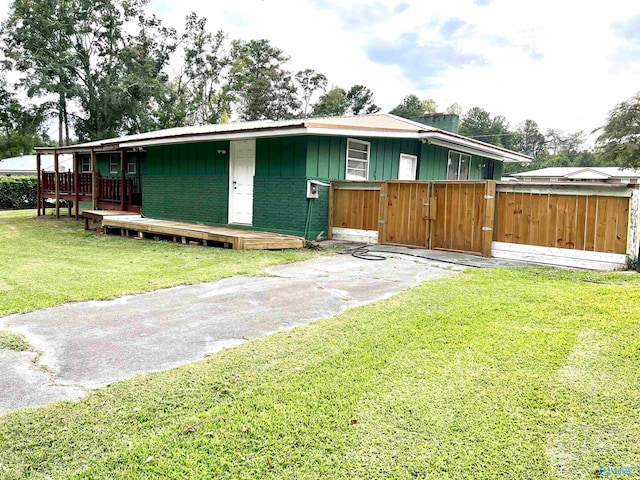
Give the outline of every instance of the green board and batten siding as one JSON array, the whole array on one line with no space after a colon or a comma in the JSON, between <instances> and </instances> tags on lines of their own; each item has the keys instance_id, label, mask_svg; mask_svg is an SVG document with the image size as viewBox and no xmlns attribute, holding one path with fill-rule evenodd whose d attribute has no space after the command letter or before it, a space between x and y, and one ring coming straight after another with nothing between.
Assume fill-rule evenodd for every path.
<instances>
[{"instance_id":1,"label":"green board and batten siding","mask_svg":"<svg viewBox=\"0 0 640 480\"><path fill-rule=\"evenodd\" d=\"M325 182L345 178L347 138L341 137L317 136L294 136L257 139L254 190L253 226L245 228L277 232L314 238L327 230L328 189L320 186L319 199L306 199L307 178ZM148 147L146 160L141 163L141 182L143 186L143 212L147 217L215 225L226 225L228 212L229 154L230 145L227 141ZM418 156L418 180L441 180L446 178L448 149L436 146L423 144L416 140L368 138L357 138L371 143L369 173L369 180L397 179L400 153ZM483 178L488 160L473 156L471 172L472 179ZM486 167L477 168L481 160Z\"/></svg>"}]
</instances>

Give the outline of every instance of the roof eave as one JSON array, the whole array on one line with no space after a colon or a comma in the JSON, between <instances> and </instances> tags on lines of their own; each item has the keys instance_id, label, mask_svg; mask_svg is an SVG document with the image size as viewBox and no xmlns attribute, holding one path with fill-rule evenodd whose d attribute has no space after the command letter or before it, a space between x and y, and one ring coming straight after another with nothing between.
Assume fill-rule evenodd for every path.
<instances>
[{"instance_id":1,"label":"roof eave","mask_svg":"<svg viewBox=\"0 0 640 480\"><path fill-rule=\"evenodd\" d=\"M420 138L425 140L431 144L457 149L465 153L477 155L509 163L530 163L533 159L532 157L471 139L441 130L437 131L429 131L419 134Z\"/></svg>"}]
</instances>

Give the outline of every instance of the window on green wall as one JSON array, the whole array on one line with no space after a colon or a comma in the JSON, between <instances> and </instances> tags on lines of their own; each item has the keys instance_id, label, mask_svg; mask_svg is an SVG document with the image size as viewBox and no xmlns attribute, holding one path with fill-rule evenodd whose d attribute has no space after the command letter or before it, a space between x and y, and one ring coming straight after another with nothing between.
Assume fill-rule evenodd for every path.
<instances>
[{"instance_id":1,"label":"window on green wall","mask_svg":"<svg viewBox=\"0 0 640 480\"><path fill-rule=\"evenodd\" d=\"M82 156L80 160L80 173L90 173L91 171L91 158L88 156Z\"/></svg>"},{"instance_id":2,"label":"window on green wall","mask_svg":"<svg viewBox=\"0 0 640 480\"><path fill-rule=\"evenodd\" d=\"M467 180L469 177L469 171L471 160L471 155L453 151L449 151L448 157L447 180Z\"/></svg>"},{"instance_id":3,"label":"window on green wall","mask_svg":"<svg viewBox=\"0 0 640 480\"><path fill-rule=\"evenodd\" d=\"M127 164L127 173L130 174L136 174L137 172L136 164L135 160L129 160Z\"/></svg>"},{"instance_id":4,"label":"window on green wall","mask_svg":"<svg viewBox=\"0 0 640 480\"><path fill-rule=\"evenodd\" d=\"M120 156L116 154L112 154L109 158L109 173L111 174L115 174L119 173L120 169Z\"/></svg>"},{"instance_id":5,"label":"window on green wall","mask_svg":"<svg viewBox=\"0 0 640 480\"><path fill-rule=\"evenodd\" d=\"M370 143L358 140L348 139L347 144L346 173L346 180L368 180L368 172L370 153Z\"/></svg>"}]
</instances>

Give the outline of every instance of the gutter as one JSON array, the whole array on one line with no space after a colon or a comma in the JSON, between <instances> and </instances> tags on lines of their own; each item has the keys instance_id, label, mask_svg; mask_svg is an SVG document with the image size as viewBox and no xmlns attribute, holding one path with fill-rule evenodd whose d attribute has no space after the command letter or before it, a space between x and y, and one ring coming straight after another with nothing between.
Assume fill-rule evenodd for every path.
<instances>
[{"instance_id":1,"label":"gutter","mask_svg":"<svg viewBox=\"0 0 640 480\"><path fill-rule=\"evenodd\" d=\"M443 131L428 131L420 134L420 138L424 143L436 145L457 150L467 154L478 155L488 158L505 162L506 163L530 163L533 159L532 157L505 149L496 146Z\"/></svg>"}]
</instances>

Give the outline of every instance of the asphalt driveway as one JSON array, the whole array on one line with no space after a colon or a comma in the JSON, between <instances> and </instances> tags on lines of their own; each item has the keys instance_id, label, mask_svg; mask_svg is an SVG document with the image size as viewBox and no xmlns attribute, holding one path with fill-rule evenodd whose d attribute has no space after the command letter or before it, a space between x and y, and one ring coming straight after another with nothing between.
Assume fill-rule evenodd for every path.
<instances>
[{"instance_id":1,"label":"asphalt driveway","mask_svg":"<svg viewBox=\"0 0 640 480\"><path fill-rule=\"evenodd\" d=\"M27 406L40 405L63 399L77 399L92 389L145 372L165 370L200 359L221 349L272 333L305 324L318 319L331 317L349 308L386 298L428 280L450 276L465 267L410 257L392 257L383 262L359 260L348 255L332 255L298 263L269 267L265 277L233 277L216 282L174 288L108 301L75 303L26 314L0 318L0 329L23 333L33 347L42 353L38 359L33 352L0 351L0 413Z\"/></svg>"}]
</instances>

